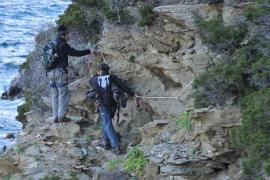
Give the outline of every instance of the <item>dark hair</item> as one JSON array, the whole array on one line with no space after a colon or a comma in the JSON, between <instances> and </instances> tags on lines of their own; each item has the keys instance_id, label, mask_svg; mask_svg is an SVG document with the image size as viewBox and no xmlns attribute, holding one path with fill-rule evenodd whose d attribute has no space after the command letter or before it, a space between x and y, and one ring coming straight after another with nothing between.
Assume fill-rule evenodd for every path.
<instances>
[{"instance_id":1,"label":"dark hair","mask_svg":"<svg viewBox=\"0 0 270 180\"><path fill-rule=\"evenodd\" d=\"M58 34L60 35L64 35L68 33L68 29L63 25L59 25L57 29Z\"/></svg>"},{"instance_id":2,"label":"dark hair","mask_svg":"<svg viewBox=\"0 0 270 180\"><path fill-rule=\"evenodd\" d=\"M111 68L107 65L109 64L103 63L99 65L99 69L105 72L108 72L110 69Z\"/></svg>"}]
</instances>

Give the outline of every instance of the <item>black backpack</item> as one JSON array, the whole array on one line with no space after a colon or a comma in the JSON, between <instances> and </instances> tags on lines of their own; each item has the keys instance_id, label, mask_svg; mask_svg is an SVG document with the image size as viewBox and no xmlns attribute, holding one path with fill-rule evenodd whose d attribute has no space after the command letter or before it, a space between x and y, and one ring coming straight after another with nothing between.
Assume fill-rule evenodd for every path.
<instances>
[{"instance_id":1,"label":"black backpack","mask_svg":"<svg viewBox=\"0 0 270 180\"><path fill-rule=\"evenodd\" d=\"M57 41L49 41L43 49L42 60L42 64L46 72L48 72L55 68L56 68L56 66L58 62L57 45Z\"/></svg>"}]
</instances>

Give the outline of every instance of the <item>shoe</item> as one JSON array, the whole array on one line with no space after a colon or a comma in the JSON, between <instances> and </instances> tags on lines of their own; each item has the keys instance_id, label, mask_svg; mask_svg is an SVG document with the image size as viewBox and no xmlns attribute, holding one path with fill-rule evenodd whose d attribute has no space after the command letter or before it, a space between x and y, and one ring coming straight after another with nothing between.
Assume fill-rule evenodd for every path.
<instances>
[{"instance_id":1,"label":"shoe","mask_svg":"<svg viewBox=\"0 0 270 180\"><path fill-rule=\"evenodd\" d=\"M105 148L106 150L110 150L112 147L111 148L111 143L109 141L107 144L106 142Z\"/></svg>"},{"instance_id":2,"label":"shoe","mask_svg":"<svg viewBox=\"0 0 270 180\"><path fill-rule=\"evenodd\" d=\"M59 122L70 122L71 120L72 119L65 117L61 117L63 118L59 118Z\"/></svg>"},{"instance_id":3,"label":"shoe","mask_svg":"<svg viewBox=\"0 0 270 180\"><path fill-rule=\"evenodd\" d=\"M98 144L98 146L106 150L110 150L112 148L110 142L108 142L104 143L104 141L100 141Z\"/></svg>"},{"instance_id":4,"label":"shoe","mask_svg":"<svg viewBox=\"0 0 270 180\"><path fill-rule=\"evenodd\" d=\"M122 152L120 148L121 147L117 147L113 149L112 148L112 152L117 155L120 155Z\"/></svg>"},{"instance_id":5,"label":"shoe","mask_svg":"<svg viewBox=\"0 0 270 180\"><path fill-rule=\"evenodd\" d=\"M53 121L54 123L58 123L58 118L54 118Z\"/></svg>"}]
</instances>

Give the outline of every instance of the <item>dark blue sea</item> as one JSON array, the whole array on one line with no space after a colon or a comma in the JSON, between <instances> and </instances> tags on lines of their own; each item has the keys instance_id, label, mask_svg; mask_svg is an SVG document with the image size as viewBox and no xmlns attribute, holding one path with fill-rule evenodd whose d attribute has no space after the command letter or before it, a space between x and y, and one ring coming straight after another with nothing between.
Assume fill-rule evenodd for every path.
<instances>
[{"instance_id":1,"label":"dark blue sea","mask_svg":"<svg viewBox=\"0 0 270 180\"><path fill-rule=\"evenodd\" d=\"M34 49L34 37L43 27L48 27L48 24L53 24L60 14L62 14L67 7L72 2L69 0L0 0L0 95L6 89L13 78L17 76L19 67L25 60L26 56ZM5 146L9 147L15 144L15 140L8 139L4 139L5 134L10 133L17 135L22 132L22 124L15 119L17 112L17 106L23 103L22 99L12 101L4 100L0 100L0 151Z\"/></svg>"}]
</instances>

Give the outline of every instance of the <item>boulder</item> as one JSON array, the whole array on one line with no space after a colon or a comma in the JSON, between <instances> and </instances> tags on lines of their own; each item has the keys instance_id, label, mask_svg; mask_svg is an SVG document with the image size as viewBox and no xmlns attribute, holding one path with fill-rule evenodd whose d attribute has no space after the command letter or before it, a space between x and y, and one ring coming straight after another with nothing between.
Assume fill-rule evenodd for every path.
<instances>
[{"instance_id":1,"label":"boulder","mask_svg":"<svg viewBox=\"0 0 270 180\"><path fill-rule=\"evenodd\" d=\"M86 92L90 89L89 86L89 79L87 78L81 78L83 79L79 79L69 84L70 99L69 103L74 106L83 105L83 103L86 98Z\"/></svg>"},{"instance_id":2,"label":"boulder","mask_svg":"<svg viewBox=\"0 0 270 180\"><path fill-rule=\"evenodd\" d=\"M68 156L77 160L83 159L84 155L81 149L76 147L72 147L74 148L70 148L67 152Z\"/></svg>"},{"instance_id":3,"label":"boulder","mask_svg":"<svg viewBox=\"0 0 270 180\"><path fill-rule=\"evenodd\" d=\"M120 171L115 172L111 173L106 171L106 170L103 169L98 167L94 167L93 169L92 167L93 176L92 180L125 180L129 178L128 174Z\"/></svg>"},{"instance_id":4,"label":"boulder","mask_svg":"<svg viewBox=\"0 0 270 180\"><path fill-rule=\"evenodd\" d=\"M193 114L192 115L192 121L194 125L193 128L193 136L195 137L200 134L205 133L213 128L217 127L224 128L229 128L242 125L241 124L241 115L242 117L241 109L238 107L231 107L233 108L228 107L221 110L215 109L207 109L195 110Z\"/></svg>"},{"instance_id":5,"label":"boulder","mask_svg":"<svg viewBox=\"0 0 270 180\"><path fill-rule=\"evenodd\" d=\"M5 134L4 138L7 139L14 139L15 137L16 136L12 133L9 133Z\"/></svg>"},{"instance_id":6,"label":"boulder","mask_svg":"<svg viewBox=\"0 0 270 180\"><path fill-rule=\"evenodd\" d=\"M179 143L165 143L157 145L153 148L149 156L150 162L155 164L160 167L160 176L165 178L171 176L179 176L183 178L192 179L200 179L201 177L205 178L210 177L215 173L217 169L222 170L226 169L226 164L221 161L214 161L210 158L206 157L200 152L200 148L199 143L177 144Z\"/></svg>"},{"instance_id":7,"label":"boulder","mask_svg":"<svg viewBox=\"0 0 270 180\"><path fill-rule=\"evenodd\" d=\"M169 123L169 121L167 120L156 120L154 121L149 123L145 125L141 128L140 129L142 136L142 140L140 144L143 145L154 145L155 140L155 136L159 133L164 130Z\"/></svg>"},{"instance_id":8,"label":"boulder","mask_svg":"<svg viewBox=\"0 0 270 180\"><path fill-rule=\"evenodd\" d=\"M193 126L193 133L192 131L193 139L201 143L201 150L204 155L208 157L219 157L221 153L225 157L228 152L232 152L230 145L229 138L229 129L235 127L241 126L241 117L242 115L240 107L228 107L223 109L202 109L194 111L191 118ZM236 157L236 155L234 154L227 157L224 161L233 162L229 157Z\"/></svg>"},{"instance_id":9,"label":"boulder","mask_svg":"<svg viewBox=\"0 0 270 180\"><path fill-rule=\"evenodd\" d=\"M243 24L243 23L245 19L245 18L243 14L243 9L244 11L245 6L239 7L228 6L224 6L223 9L223 15L222 13L223 20L226 26L227 25L238 25Z\"/></svg>"}]
</instances>

